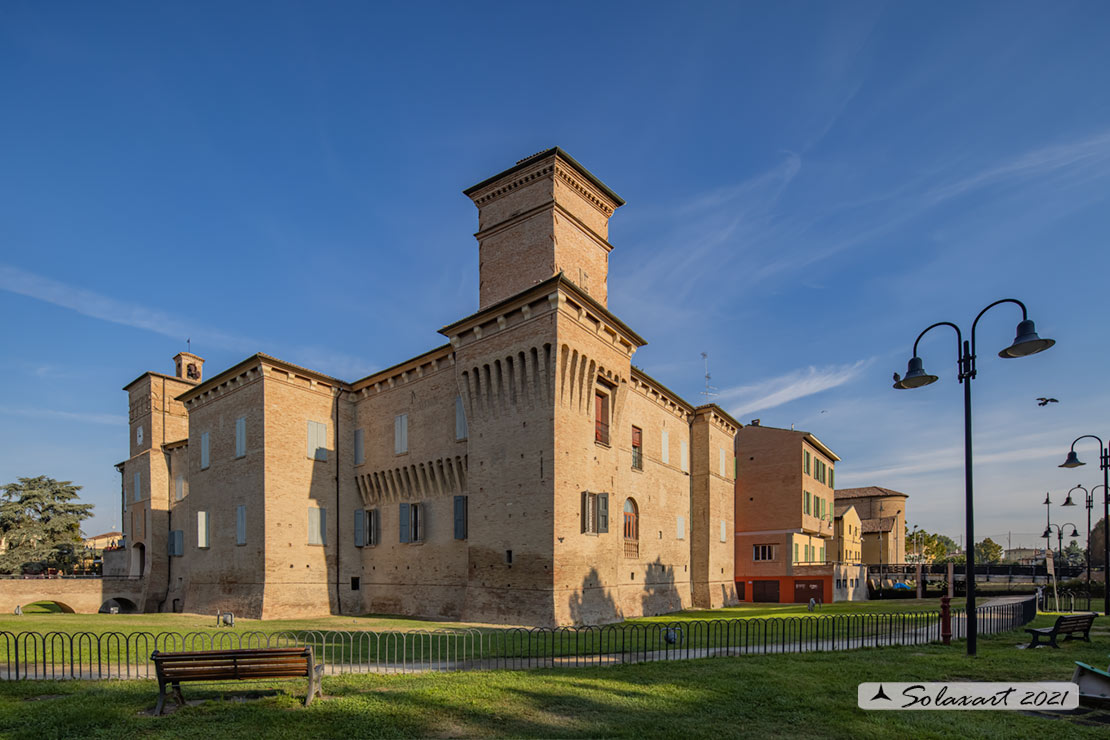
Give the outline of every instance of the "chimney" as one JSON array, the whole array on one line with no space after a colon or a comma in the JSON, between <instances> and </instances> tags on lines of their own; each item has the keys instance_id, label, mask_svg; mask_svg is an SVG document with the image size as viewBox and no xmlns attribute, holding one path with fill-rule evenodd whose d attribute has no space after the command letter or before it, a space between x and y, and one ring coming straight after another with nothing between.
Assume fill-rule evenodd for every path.
<instances>
[{"instance_id":1,"label":"chimney","mask_svg":"<svg viewBox=\"0 0 1110 740\"><path fill-rule=\"evenodd\" d=\"M760 419L756 418L758 419L752 419L750 422L750 426L760 426Z\"/></svg>"}]
</instances>

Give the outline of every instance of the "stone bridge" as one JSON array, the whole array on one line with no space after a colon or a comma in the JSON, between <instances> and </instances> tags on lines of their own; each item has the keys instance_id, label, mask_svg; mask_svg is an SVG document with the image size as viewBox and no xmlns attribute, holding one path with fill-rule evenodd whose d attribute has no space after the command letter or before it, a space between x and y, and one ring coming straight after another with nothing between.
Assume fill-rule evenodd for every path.
<instances>
[{"instance_id":1,"label":"stone bridge","mask_svg":"<svg viewBox=\"0 0 1110 740\"><path fill-rule=\"evenodd\" d=\"M0 613L12 614L18 606L24 606L37 602L54 602L67 612L96 613L110 600L116 600L121 613L140 611L143 595L144 579L138 578L45 577L0 578Z\"/></svg>"}]
</instances>

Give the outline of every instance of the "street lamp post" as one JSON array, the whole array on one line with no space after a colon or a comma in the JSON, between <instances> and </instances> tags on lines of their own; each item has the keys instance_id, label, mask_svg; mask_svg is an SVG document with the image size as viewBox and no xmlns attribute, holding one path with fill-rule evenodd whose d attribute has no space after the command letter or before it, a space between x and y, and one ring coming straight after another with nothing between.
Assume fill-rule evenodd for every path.
<instances>
[{"instance_id":1,"label":"street lamp post","mask_svg":"<svg viewBox=\"0 0 1110 740\"><path fill-rule=\"evenodd\" d=\"M1063 527L1072 526L1072 532L1067 536L1074 538L1080 536L1074 524L1068 523L1061 525L1049 525L1046 529L1042 536L1050 540L1052 527L1056 529L1058 541L1058 556L1061 561L1064 560L1062 547Z\"/></svg>"},{"instance_id":2,"label":"street lamp post","mask_svg":"<svg viewBox=\"0 0 1110 740\"><path fill-rule=\"evenodd\" d=\"M1021 301L1014 299L1003 299L992 303L978 313L972 324L970 342L964 340L960 329L956 324L944 321L933 324L920 333L914 343L912 356L908 363L906 376L902 378L895 374L894 389L916 388L936 382L938 377L926 373L923 368L923 362L917 353L918 344L923 336L935 327L947 326L956 331L958 362L958 380L964 387L965 508L965 524L967 545L965 554L967 590L967 654L975 657L977 646L977 626L975 598L973 487L972 425L970 381L976 377L976 324L988 310L1002 303L1014 303L1022 309L1022 320L1017 326L1014 343L999 353L1001 358L1017 358L1041 352L1053 346L1054 340L1041 338L1036 334L1034 322L1028 319L1027 309Z\"/></svg>"},{"instance_id":3,"label":"street lamp post","mask_svg":"<svg viewBox=\"0 0 1110 740\"><path fill-rule=\"evenodd\" d=\"M1071 495L1072 491L1078 489L1083 491L1085 495L1085 506L1087 513L1086 566L1086 576L1088 599L1090 599L1091 585L1091 551L1090 546L1091 524L1091 513L1093 506L1093 491L1099 487L1097 485L1089 491L1082 485L1078 485L1069 490L1065 502L1061 505L1065 507L1077 505L1072 500Z\"/></svg>"},{"instance_id":4,"label":"street lamp post","mask_svg":"<svg viewBox=\"0 0 1110 740\"><path fill-rule=\"evenodd\" d=\"M1076 443L1085 438L1090 438L1098 441L1100 456L1100 466L1104 475L1103 489L1105 494L1103 503L1104 511L1104 564L1103 568L1104 596L1104 614L1110 615L1110 451L1099 437L1092 435L1082 435L1073 441L1065 462L1058 467L1075 468L1085 464L1079 460L1074 449Z\"/></svg>"}]
</instances>

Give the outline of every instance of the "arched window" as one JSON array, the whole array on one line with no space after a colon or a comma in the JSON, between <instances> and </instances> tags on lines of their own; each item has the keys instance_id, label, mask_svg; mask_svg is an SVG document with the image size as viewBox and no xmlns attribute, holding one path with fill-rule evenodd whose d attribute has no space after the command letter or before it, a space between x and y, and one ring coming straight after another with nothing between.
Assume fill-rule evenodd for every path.
<instances>
[{"instance_id":1,"label":"arched window","mask_svg":"<svg viewBox=\"0 0 1110 740\"><path fill-rule=\"evenodd\" d=\"M633 558L638 557L638 543L639 531L638 508L635 502L631 497L625 500L623 518L624 546L625 556Z\"/></svg>"},{"instance_id":2,"label":"arched window","mask_svg":"<svg viewBox=\"0 0 1110 740\"><path fill-rule=\"evenodd\" d=\"M630 539L634 540L639 539L639 514L636 508L636 501L627 497L625 500L625 539Z\"/></svg>"}]
</instances>

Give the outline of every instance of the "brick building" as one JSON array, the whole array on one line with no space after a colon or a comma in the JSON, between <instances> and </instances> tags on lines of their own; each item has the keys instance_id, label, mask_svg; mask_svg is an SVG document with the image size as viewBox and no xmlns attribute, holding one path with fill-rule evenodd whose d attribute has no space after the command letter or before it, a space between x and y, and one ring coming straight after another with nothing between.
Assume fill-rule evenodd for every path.
<instances>
[{"instance_id":1,"label":"brick building","mask_svg":"<svg viewBox=\"0 0 1110 740\"><path fill-rule=\"evenodd\" d=\"M692 406L630 363L644 339L607 309L608 219L624 201L565 152L551 148L464 191L478 207L479 311L441 328L445 345L350 383L260 353L207 378L200 357L178 354L174 376L148 372L129 384L131 455L120 468L130 573L144 575L144 611L226 611L266 618L375 612L514 624L603 623L636 616L734 603L733 447L739 425L716 405Z\"/></svg>"},{"instance_id":2,"label":"brick building","mask_svg":"<svg viewBox=\"0 0 1110 740\"><path fill-rule=\"evenodd\" d=\"M860 550L862 563L870 565L906 564L905 545L907 494L878 486L835 490L835 501L838 513L853 506L859 516L862 535Z\"/></svg>"}]
</instances>

